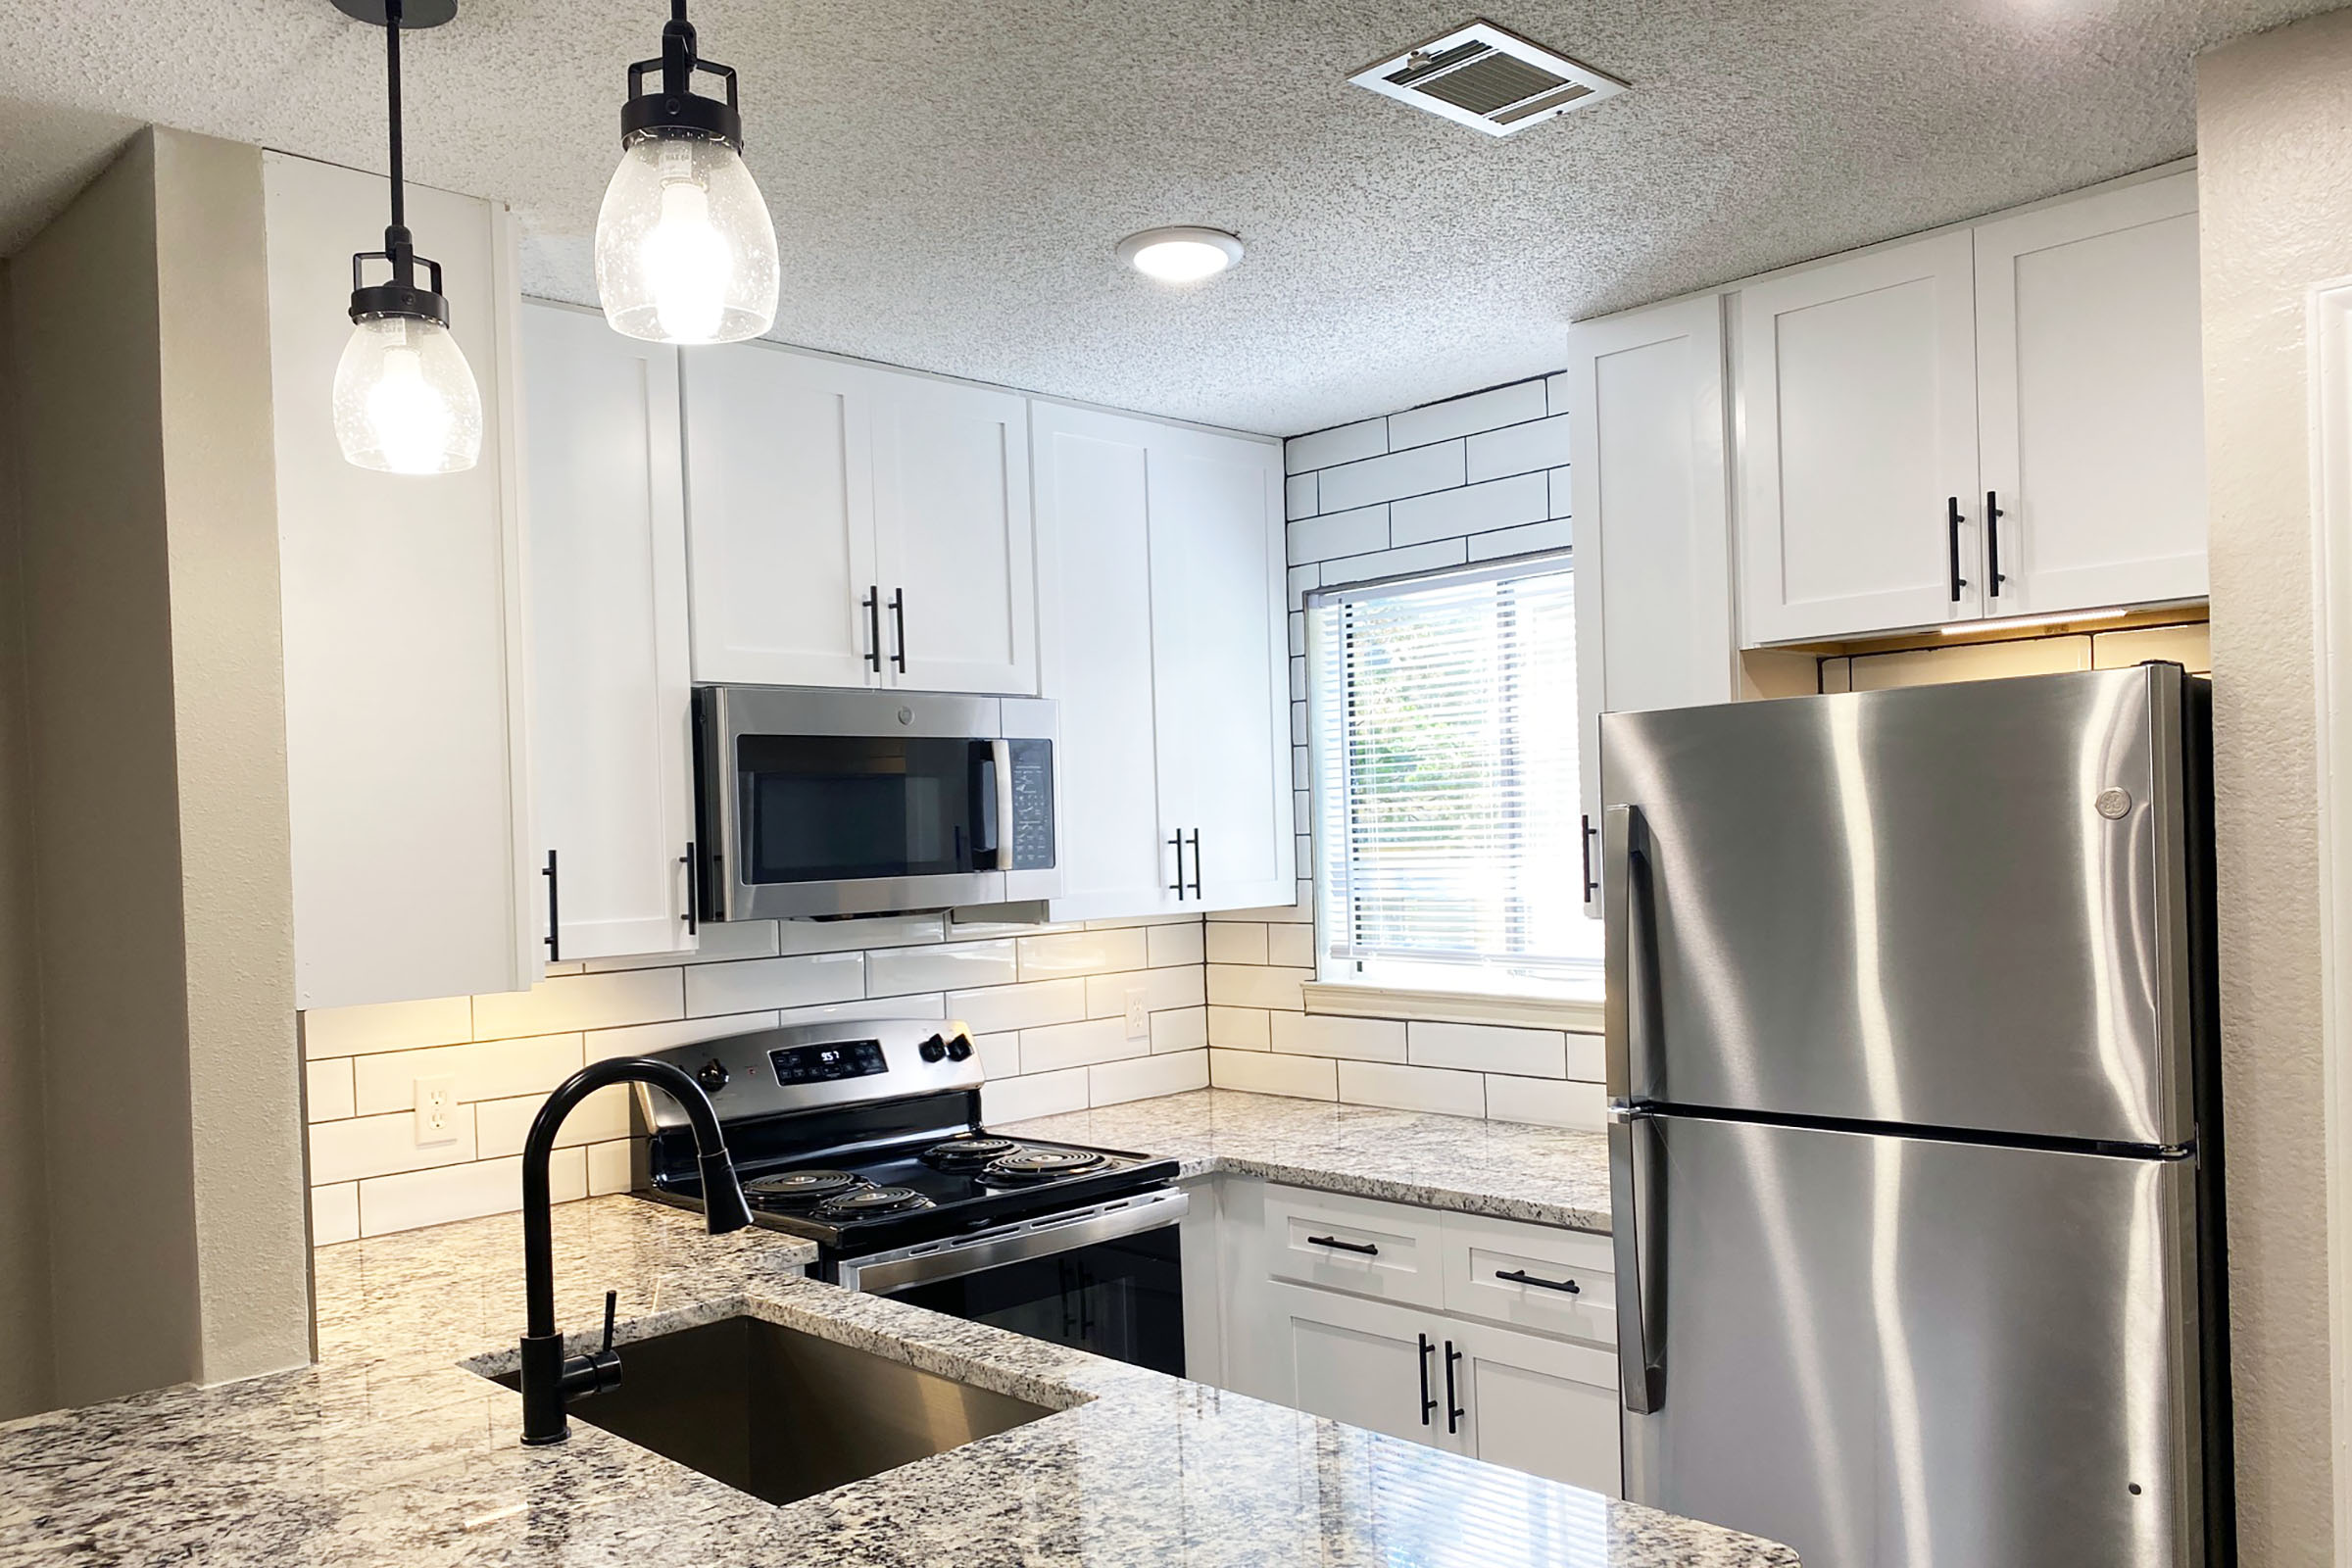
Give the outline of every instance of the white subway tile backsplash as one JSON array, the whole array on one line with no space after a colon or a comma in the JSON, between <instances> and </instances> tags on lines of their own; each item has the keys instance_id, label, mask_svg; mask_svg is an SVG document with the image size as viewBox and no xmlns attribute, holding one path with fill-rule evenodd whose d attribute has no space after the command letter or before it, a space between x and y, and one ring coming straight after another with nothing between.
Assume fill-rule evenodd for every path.
<instances>
[{"instance_id":1,"label":"white subway tile backsplash","mask_svg":"<svg viewBox=\"0 0 2352 1568\"><path fill-rule=\"evenodd\" d=\"M1493 388L1388 416L1390 448L1396 451L1544 417L1548 412L1544 381L1538 379Z\"/></svg>"},{"instance_id":2,"label":"white subway tile backsplash","mask_svg":"<svg viewBox=\"0 0 2352 1568\"><path fill-rule=\"evenodd\" d=\"M1327 514L1290 524L1287 530L1288 561L1294 565L1386 549L1391 543L1391 508L1385 504Z\"/></svg>"},{"instance_id":3,"label":"white subway tile backsplash","mask_svg":"<svg viewBox=\"0 0 2352 1568\"><path fill-rule=\"evenodd\" d=\"M1465 443L1456 439L1324 469L1319 476L1320 504L1325 514L1457 486L1465 482Z\"/></svg>"},{"instance_id":4,"label":"white subway tile backsplash","mask_svg":"<svg viewBox=\"0 0 2352 1568\"><path fill-rule=\"evenodd\" d=\"M1025 1072L1035 1073L1151 1054L1150 1034L1132 1040L1126 1035L1123 1018L1105 1017L1076 1023L1054 1025L1020 1031L1021 1059Z\"/></svg>"},{"instance_id":5,"label":"white subway tile backsplash","mask_svg":"<svg viewBox=\"0 0 2352 1568\"><path fill-rule=\"evenodd\" d=\"M479 1101L548 1089L583 1065L583 1038L576 1032L375 1054L355 1059L357 1110L361 1115L414 1109L417 1077L455 1076L459 1102Z\"/></svg>"},{"instance_id":6,"label":"white subway tile backsplash","mask_svg":"<svg viewBox=\"0 0 2352 1568\"><path fill-rule=\"evenodd\" d=\"M1262 964L1268 961L1266 926L1261 923L1218 920L1206 926L1205 953L1207 961L1220 963Z\"/></svg>"},{"instance_id":7,"label":"white subway tile backsplash","mask_svg":"<svg viewBox=\"0 0 2352 1568\"><path fill-rule=\"evenodd\" d=\"M1211 1048L1209 1054L1210 1080L1214 1086L1252 1092L1334 1102L1338 1097L1337 1064L1331 1059Z\"/></svg>"},{"instance_id":8,"label":"white subway tile backsplash","mask_svg":"<svg viewBox=\"0 0 2352 1568\"><path fill-rule=\"evenodd\" d=\"M1566 518L1572 516L1574 509L1572 478L1572 467L1561 466L1547 470L1549 500L1547 515L1552 518Z\"/></svg>"},{"instance_id":9,"label":"white subway tile backsplash","mask_svg":"<svg viewBox=\"0 0 2352 1568\"><path fill-rule=\"evenodd\" d=\"M1087 930L1020 939L1017 945L1020 980L1035 980L1145 967L1148 961L1148 938L1146 928L1128 927L1100 930Z\"/></svg>"},{"instance_id":10,"label":"white subway tile backsplash","mask_svg":"<svg viewBox=\"0 0 2352 1568\"><path fill-rule=\"evenodd\" d=\"M1205 1009L1208 1039L1211 1046L1228 1049L1265 1051L1270 1049L1269 1013L1266 1009L1210 1004Z\"/></svg>"},{"instance_id":11,"label":"white subway tile backsplash","mask_svg":"<svg viewBox=\"0 0 2352 1568\"><path fill-rule=\"evenodd\" d=\"M1401 1021L1317 1014L1279 1012L1270 1014L1272 1050L1280 1053L1403 1063L1408 1059L1405 1025Z\"/></svg>"},{"instance_id":12,"label":"white subway tile backsplash","mask_svg":"<svg viewBox=\"0 0 2352 1568\"><path fill-rule=\"evenodd\" d=\"M1314 927L1310 924L1294 922L1269 924L1267 935L1267 960L1269 964L1312 969L1314 965Z\"/></svg>"},{"instance_id":13,"label":"white subway tile backsplash","mask_svg":"<svg viewBox=\"0 0 2352 1568\"><path fill-rule=\"evenodd\" d=\"M1466 543L1457 538L1388 550L1371 555L1348 557L1324 562L1320 567L1322 585L1330 586L1410 575L1467 563Z\"/></svg>"},{"instance_id":14,"label":"white subway tile backsplash","mask_svg":"<svg viewBox=\"0 0 2352 1568\"><path fill-rule=\"evenodd\" d=\"M1573 524L1569 519L1561 518L1471 536L1467 542L1469 557L1472 562L1499 559L1566 548L1573 546Z\"/></svg>"},{"instance_id":15,"label":"white subway tile backsplash","mask_svg":"<svg viewBox=\"0 0 2352 1568\"><path fill-rule=\"evenodd\" d=\"M321 1246L359 1239L360 1231L357 1182L351 1182L311 1189L311 1228L313 1245Z\"/></svg>"},{"instance_id":16,"label":"white subway tile backsplash","mask_svg":"<svg viewBox=\"0 0 2352 1568\"><path fill-rule=\"evenodd\" d=\"M1089 1104L1088 1067L1075 1067L1054 1072L1028 1074L1020 1077L988 1082L982 1088L982 1112L985 1123L1001 1124L1084 1108Z\"/></svg>"},{"instance_id":17,"label":"white subway tile backsplash","mask_svg":"<svg viewBox=\"0 0 2352 1568\"><path fill-rule=\"evenodd\" d=\"M779 952L777 922L772 920L708 921L700 925L695 952L590 958L577 965L580 972L592 973L710 962L772 956Z\"/></svg>"},{"instance_id":18,"label":"white subway tile backsplash","mask_svg":"<svg viewBox=\"0 0 2352 1568\"><path fill-rule=\"evenodd\" d=\"M1301 612L1304 594L1318 586L1320 581L1318 568L1313 565L1296 565L1288 568L1286 579L1288 602L1293 612Z\"/></svg>"},{"instance_id":19,"label":"white subway tile backsplash","mask_svg":"<svg viewBox=\"0 0 2352 1568\"><path fill-rule=\"evenodd\" d=\"M586 1153L588 1195L593 1197L628 1192L632 1185L631 1154L630 1144L625 1140L589 1145Z\"/></svg>"},{"instance_id":20,"label":"white subway tile backsplash","mask_svg":"<svg viewBox=\"0 0 2352 1568\"><path fill-rule=\"evenodd\" d=\"M1570 1033L1565 1036L1568 1078L1597 1083L1605 1080L1605 1040L1599 1035Z\"/></svg>"},{"instance_id":21,"label":"white subway tile backsplash","mask_svg":"<svg viewBox=\"0 0 2352 1568\"><path fill-rule=\"evenodd\" d=\"M1563 415L1467 438L1467 479L1472 482L1517 473L1565 466L1570 462L1568 417Z\"/></svg>"},{"instance_id":22,"label":"white subway tile backsplash","mask_svg":"<svg viewBox=\"0 0 2352 1568\"><path fill-rule=\"evenodd\" d=\"M1015 940L1004 938L991 941L870 951L865 956L867 996L876 997L968 989L1011 983L1018 977Z\"/></svg>"},{"instance_id":23,"label":"white subway tile backsplash","mask_svg":"<svg viewBox=\"0 0 2352 1568\"><path fill-rule=\"evenodd\" d=\"M946 919L939 913L899 916L867 916L839 920L787 920L779 922L779 953L788 956L878 949L938 943L947 938Z\"/></svg>"},{"instance_id":24,"label":"white subway tile backsplash","mask_svg":"<svg viewBox=\"0 0 2352 1568\"><path fill-rule=\"evenodd\" d=\"M318 1058L459 1042L472 1038L471 999L460 997L328 1009L313 1009L302 1014L305 1055Z\"/></svg>"},{"instance_id":25,"label":"white subway tile backsplash","mask_svg":"<svg viewBox=\"0 0 2352 1568\"><path fill-rule=\"evenodd\" d=\"M1098 1106L1206 1088L1209 1080L1207 1051L1194 1050L1177 1054L1152 1055L1092 1066L1088 1070L1090 1103Z\"/></svg>"},{"instance_id":26,"label":"white subway tile backsplash","mask_svg":"<svg viewBox=\"0 0 2352 1568\"><path fill-rule=\"evenodd\" d=\"M420 1148L416 1142L416 1121L412 1110L320 1123L310 1130L311 1176L314 1183L322 1185L430 1166L458 1164L474 1159L475 1122L471 1105L460 1105L452 1120L453 1140Z\"/></svg>"},{"instance_id":27,"label":"white subway tile backsplash","mask_svg":"<svg viewBox=\"0 0 2352 1568\"><path fill-rule=\"evenodd\" d=\"M1154 926L1148 929L1147 964L1153 967L1176 965L1197 965L1204 961L1204 933L1202 924L1197 917L1180 924Z\"/></svg>"},{"instance_id":28,"label":"white subway tile backsplash","mask_svg":"<svg viewBox=\"0 0 2352 1568\"><path fill-rule=\"evenodd\" d=\"M936 994L920 994L911 996L849 1001L840 1003L780 1009L776 1019L780 1025L789 1026L877 1018L943 1018L947 1016L943 998Z\"/></svg>"},{"instance_id":29,"label":"white subway tile backsplash","mask_svg":"<svg viewBox=\"0 0 2352 1568\"><path fill-rule=\"evenodd\" d=\"M1606 1131L1606 1091L1597 1083L1491 1075L1487 1078L1489 1114L1494 1118L1596 1132Z\"/></svg>"},{"instance_id":30,"label":"white subway tile backsplash","mask_svg":"<svg viewBox=\"0 0 2352 1568\"><path fill-rule=\"evenodd\" d=\"M676 967L568 976L546 980L526 992L476 996L472 1007L474 1040L487 1041L679 1018L686 1014L684 975L721 972L730 965L686 971Z\"/></svg>"},{"instance_id":31,"label":"white subway tile backsplash","mask_svg":"<svg viewBox=\"0 0 2352 1568\"><path fill-rule=\"evenodd\" d=\"M1486 1114L1485 1080L1481 1074L1380 1062L1342 1060L1337 1063L1340 1098L1346 1102L1481 1118Z\"/></svg>"},{"instance_id":32,"label":"white subway tile backsplash","mask_svg":"<svg viewBox=\"0 0 2352 1568\"><path fill-rule=\"evenodd\" d=\"M363 1235L372 1237L414 1228L520 1209L520 1159L514 1157L383 1177L360 1183L360 1209ZM550 1192L556 1202L587 1197L586 1159L583 1149L559 1150L550 1163Z\"/></svg>"},{"instance_id":33,"label":"white subway tile backsplash","mask_svg":"<svg viewBox=\"0 0 2352 1568\"><path fill-rule=\"evenodd\" d=\"M1206 1006L1190 1006L1154 1012L1150 1015L1152 1051L1156 1054L1204 1048L1208 1041Z\"/></svg>"},{"instance_id":34,"label":"white subway tile backsplash","mask_svg":"<svg viewBox=\"0 0 2352 1568\"><path fill-rule=\"evenodd\" d=\"M975 1051L986 1079L992 1080L1018 1076L1021 1070L1017 1033L974 1035Z\"/></svg>"},{"instance_id":35,"label":"white subway tile backsplash","mask_svg":"<svg viewBox=\"0 0 2352 1568\"><path fill-rule=\"evenodd\" d=\"M1125 972L1087 978L1087 1014L1091 1019L1123 1013L1128 992L1139 989L1145 993L1144 1004L1147 1012L1203 1005L1206 1001L1201 967L1188 966Z\"/></svg>"},{"instance_id":36,"label":"white subway tile backsplash","mask_svg":"<svg viewBox=\"0 0 2352 1568\"><path fill-rule=\"evenodd\" d=\"M1571 395L1570 376L1569 372L1557 372L1545 377L1546 404L1548 412L1555 416L1567 414Z\"/></svg>"},{"instance_id":37,"label":"white subway tile backsplash","mask_svg":"<svg viewBox=\"0 0 2352 1568\"><path fill-rule=\"evenodd\" d=\"M1539 472L1519 475L1398 501L1392 506L1389 543L1401 547L1544 520L1548 505L1547 476ZM1325 557L1351 553L1332 550Z\"/></svg>"},{"instance_id":38,"label":"white subway tile backsplash","mask_svg":"<svg viewBox=\"0 0 2352 1568\"><path fill-rule=\"evenodd\" d=\"M1565 1040L1559 1031L1415 1020L1408 1027L1409 1060L1423 1066L1557 1078L1566 1076Z\"/></svg>"},{"instance_id":39,"label":"white subway tile backsplash","mask_svg":"<svg viewBox=\"0 0 2352 1568\"><path fill-rule=\"evenodd\" d=\"M684 971L686 1014L696 1017L780 1007L815 1005L865 996L865 954L854 952L808 955L699 966Z\"/></svg>"},{"instance_id":40,"label":"white subway tile backsplash","mask_svg":"<svg viewBox=\"0 0 2352 1568\"><path fill-rule=\"evenodd\" d=\"M773 1009L693 1018L587 1032L584 1038L584 1059L594 1061L618 1056L636 1055L719 1037L772 1027L778 1023L779 1016Z\"/></svg>"},{"instance_id":41,"label":"white subway tile backsplash","mask_svg":"<svg viewBox=\"0 0 2352 1568\"><path fill-rule=\"evenodd\" d=\"M1293 474L1374 456L1388 450L1386 418L1372 418L1293 438L1285 443L1285 471Z\"/></svg>"},{"instance_id":42,"label":"white subway tile backsplash","mask_svg":"<svg viewBox=\"0 0 2352 1568\"><path fill-rule=\"evenodd\" d=\"M1316 474L1312 471L1290 476L1286 481L1285 494L1285 516L1289 521L1315 515L1318 509Z\"/></svg>"},{"instance_id":43,"label":"white subway tile backsplash","mask_svg":"<svg viewBox=\"0 0 2352 1568\"><path fill-rule=\"evenodd\" d=\"M948 1015L963 1020L975 1033L1008 1031L1080 1020L1087 1015L1086 981L1082 978L1067 978L966 992L950 993L944 998Z\"/></svg>"},{"instance_id":44,"label":"white subway tile backsplash","mask_svg":"<svg viewBox=\"0 0 2352 1568\"><path fill-rule=\"evenodd\" d=\"M630 1137L629 1087L615 1084L591 1094L570 1111L557 1134L556 1147L573 1147ZM475 1106L477 1158L490 1158L520 1153L529 1128L545 1099L544 1093L485 1102Z\"/></svg>"},{"instance_id":45,"label":"white subway tile backsplash","mask_svg":"<svg viewBox=\"0 0 2352 1568\"><path fill-rule=\"evenodd\" d=\"M338 1057L313 1061L306 1066L306 1119L312 1123L356 1115L353 1058Z\"/></svg>"},{"instance_id":46,"label":"white subway tile backsplash","mask_svg":"<svg viewBox=\"0 0 2352 1568\"><path fill-rule=\"evenodd\" d=\"M1207 999L1215 1004L1300 1010L1303 1005L1301 984L1313 978L1313 970L1215 963L1207 964Z\"/></svg>"}]
</instances>

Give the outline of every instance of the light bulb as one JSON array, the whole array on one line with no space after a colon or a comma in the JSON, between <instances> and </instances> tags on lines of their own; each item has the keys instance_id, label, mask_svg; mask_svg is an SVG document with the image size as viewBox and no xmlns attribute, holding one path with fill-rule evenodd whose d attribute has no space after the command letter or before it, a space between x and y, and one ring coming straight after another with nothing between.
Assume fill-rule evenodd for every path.
<instances>
[{"instance_id":1,"label":"light bulb","mask_svg":"<svg viewBox=\"0 0 2352 1568\"><path fill-rule=\"evenodd\" d=\"M738 152L724 140L684 131L641 133L629 142L605 195L597 228L596 267L599 293L610 324L625 336L678 344L728 343L758 336L772 325L778 295L777 242L764 201Z\"/></svg>"},{"instance_id":2,"label":"light bulb","mask_svg":"<svg viewBox=\"0 0 2352 1568\"><path fill-rule=\"evenodd\" d=\"M1163 282L1182 283L1195 282L1219 273L1240 260L1244 249L1238 237L1224 231L1189 225L1147 230L1130 236L1116 247L1119 257L1147 275Z\"/></svg>"},{"instance_id":3,"label":"light bulb","mask_svg":"<svg viewBox=\"0 0 2352 1568\"><path fill-rule=\"evenodd\" d=\"M478 460L482 431L482 413L478 389L466 359L446 327L433 320L403 317L379 317L357 321L337 368L333 398L334 425L344 458L357 466L416 476L471 469Z\"/></svg>"}]
</instances>

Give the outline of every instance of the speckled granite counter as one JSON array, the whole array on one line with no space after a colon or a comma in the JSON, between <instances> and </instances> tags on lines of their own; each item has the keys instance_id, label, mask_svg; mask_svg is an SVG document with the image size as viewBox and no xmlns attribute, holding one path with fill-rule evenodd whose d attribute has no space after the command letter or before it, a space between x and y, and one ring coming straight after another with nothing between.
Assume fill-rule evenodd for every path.
<instances>
[{"instance_id":1,"label":"speckled granite counter","mask_svg":"<svg viewBox=\"0 0 2352 1568\"><path fill-rule=\"evenodd\" d=\"M1321 1190L1606 1233L1611 1220L1606 1138L1594 1133L1211 1089L1010 1124L1014 1133L1176 1157L1188 1177L1222 1170Z\"/></svg>"},{"instance_id":2,"label":"speckled granite counter","mask_svg":"<svg viewBox=\"0 0 2352 1568\"><path fill-rule=\"evenodd\" d=\"M867 1568L1364 1568L1409 1561L1439 1568L1794 1568L1789 1549L1087 1354L797 1278L808 1250L763 1231L709 1239L692 1218L625 1197L564 1205L557 1215L559 1305L567 1328L589 1330L608 1285L621 1291L622 1341L743 1312L1050 1406L1055 1415L785 1507L771 1506L575 1420L570 1444L535 1450L517 1445L519 1399L454 1362L470 1354L481 1372L508 1364L521 1312L519 1225L503 1217L327 1248L318 1253L320 1365L213 1390L175 1390L0 1426L0 1565L177 1563L629 1568L664 1564Z\"/></svg>"}]
</instances>

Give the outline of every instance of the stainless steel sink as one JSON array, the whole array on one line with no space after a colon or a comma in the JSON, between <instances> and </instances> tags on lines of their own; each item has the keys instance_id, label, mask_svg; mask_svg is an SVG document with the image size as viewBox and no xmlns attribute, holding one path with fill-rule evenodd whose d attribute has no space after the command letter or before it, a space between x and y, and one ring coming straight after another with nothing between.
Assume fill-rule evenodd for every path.
<instances>
[{"instance_id":1,"label":"stainless steel sink","mask_svg":"<svg viewBox=\"0 0 2352 1568\"><path fill-rule=\"evenodd\" d=\"M621 1346L622 1386L572 1404L569 1414L764 1500L784 1504L1053 1414L1048 1408L914 1368L882 1356L759 1319L736 1317ZM520 1374L496 1379L514 1389Z\"/></svg>"}]
</instances>

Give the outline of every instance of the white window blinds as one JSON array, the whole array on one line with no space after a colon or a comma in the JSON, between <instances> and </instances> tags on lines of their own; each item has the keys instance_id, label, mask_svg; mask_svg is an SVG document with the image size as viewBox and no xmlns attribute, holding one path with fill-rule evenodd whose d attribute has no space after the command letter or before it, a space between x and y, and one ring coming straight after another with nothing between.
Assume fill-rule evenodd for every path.
<instances>
[{"instance_id":1,"label":"white window blinds","mask_svg":"<svg viewBox=\"0 0 2352 1568\"><path fill-rule=\"evenodd\" d=\"M1590 978L1600 961L1600 926L1585 917L1580 884L1574 579L1563 558L1555 557L1411 580L1324 591L1309 601L1311 702L1324 976L1520 991Z\"/></svg>"}]
</instances>

